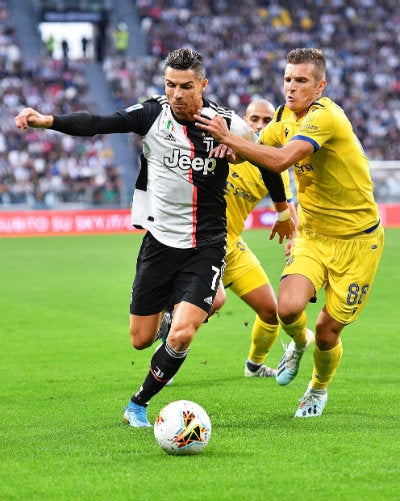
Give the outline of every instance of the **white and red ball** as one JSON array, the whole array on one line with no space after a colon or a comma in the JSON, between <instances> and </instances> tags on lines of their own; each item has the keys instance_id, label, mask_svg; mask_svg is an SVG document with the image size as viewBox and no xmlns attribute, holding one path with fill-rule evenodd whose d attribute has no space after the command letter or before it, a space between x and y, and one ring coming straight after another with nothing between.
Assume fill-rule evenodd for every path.
<instances>
[{"instance_id":1,"label":"white and red ball","mask_svg":"<svg viewBox=\"0 0 400 501\"><path fill-rule=\"evenodd\" d=\"M157 442L161 448L169 454L174 455L181 455L198 454L203 450L209 441L211 436L211 424L210 419L206 411L198 404L194 402L186 400L178 400L170 403L163 408L159 413L155 421L154 428L154 434Z\"/></svg>"}]
</instances>

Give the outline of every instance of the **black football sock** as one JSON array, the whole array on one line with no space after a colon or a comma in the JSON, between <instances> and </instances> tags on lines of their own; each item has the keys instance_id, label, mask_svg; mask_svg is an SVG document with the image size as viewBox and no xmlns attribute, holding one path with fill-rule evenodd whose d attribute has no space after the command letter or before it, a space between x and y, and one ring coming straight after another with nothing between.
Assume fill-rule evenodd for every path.
<instances>
[{"instance_id":1,"label":"black football sock","mask_svg":"<svg viewBox=\"0 0 400 501\"><path fill-rule=\"evenodd\" d=\"M131 399L134 402L140 405L146 405L153 396L158 393L177 372L187 356L189 349L182 352L176 351L170 347L167 340L167 342L162 344L160 348L155 352L152 358L149 372L139 390Z\"/></svg>"},{"instance_id":2,"label":"black football sock","mask_svg":"<svg viewBox=\"0 0 400 501\"><path fill-rule=\"evenodd\" d=\"M255 372L259 369L262 364L257 364L248 360L246 362L247 367L251 372Z\"/></svg>"}]
</instances>

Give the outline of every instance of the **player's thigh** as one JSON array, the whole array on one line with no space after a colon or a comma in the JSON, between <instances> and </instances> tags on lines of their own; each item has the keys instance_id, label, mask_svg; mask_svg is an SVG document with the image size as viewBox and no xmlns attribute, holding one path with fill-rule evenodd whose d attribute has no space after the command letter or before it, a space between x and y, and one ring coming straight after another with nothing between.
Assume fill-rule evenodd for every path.
<instances>
[{"instance_id":1,"label":"player's thigh","mask_svg":"<svg viewBox=\"0 0 400 501\"><path fill-rule=\"evenodd\" d=\"M329 268L328 284L326 288L326 307L328 312L334 319L343 324L354 322L365 306L371 290L382 254L384 239L382 228L378 228L373 234L357 236L350 240L342 240L337 243L336 258Z\"/></svg>"},{"instance_id":2,"label":"player's thigh","mask_svg":"<svg viewBox=\"0 0 400 501\"><path fill-rule=\"evenodd\" d=\"M287 260L284 268L282 272L278 292L278 303L279 315L283 317L301 312L310 300L314 300L316 294L323 286L327 281L326 262L327 256L323 248L325 241L300 234L296 239L291 255Z\"/></svg>"}]
</instances>

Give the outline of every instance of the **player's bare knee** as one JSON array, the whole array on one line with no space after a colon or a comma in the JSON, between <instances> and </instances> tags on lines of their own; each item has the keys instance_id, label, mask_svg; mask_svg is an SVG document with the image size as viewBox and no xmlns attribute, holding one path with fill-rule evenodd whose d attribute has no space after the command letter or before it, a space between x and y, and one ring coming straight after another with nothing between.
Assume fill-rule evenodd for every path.
<instances>
[{"instance_id":1,"label":"player's bare knee","mask_svg":"<svg viewBox=\"0 0 400 501\"><path fill-rule=\"evenodd\" d=\"M148 339L148 337L141 336L138 332L134 330L130 330L130 337L131 343L134 348L138 350L142 350L147 348L152 345L153 340L152 339Z\"/></svg>"},{"instance_id":2,"label":"player's bare knee","mask_svg":"<svg viewBox=\"0 0 400 501\"><path fill-rule=\"evenodd\" d=\"M322 351L326 351L334 348L339 341L341 332L344 326L332 318L326 311L322 311L319 316L316 323L316 344L318 348Z\"/></svg>"},{"instance_id":3,"label":"player's bare knee","mask_svg":"<svg viewBox=\"0 0 400 501\"><path fill-rule=\"evenodd\" d=\"M168 343L171 347L180 351L186 349L191 343L193 339L194 335L191 331L179 330L180 331L175 330L173 333L172 330L168 336Z\"/></svg>"},{"instance_id":4,"label":"player's bare knee","mask_svg":"<svg viewBox=\"0 0 400 501\"><path fill-rule=\"evenodd\" d=\"M315 343L319 350L323 351L327 351L334 348L339 341L340 336L339 333L332 331L331 329L323 328L317 326L315 336Z\"/></svg>"},{"instance_id":5,"label":"player's bare knee","mask_svg":"<svg viewBox=\"0 0 400 501\"><path fill-rule=\"evenodd\" d=\"M136 340L132 340L132 345L135 349L139 350L143 350L151 346L152 344L152 342L147 340L141 340L134 339Z\"/></svg>"},{"instance_id":6,"label":"player's bare knee","mask_svg":"<svg viewBox=\"0 0 400 501\"><path fill-rule=\"evenodd\" d=\"M196 326L192 324L188 325L178 325L172 326L171 330L168 336L168 344L174 349L178 351L182 351L187 349L190 345L192 341L197 330Z\"/></svg>"},{"instance_id":7,"label":"player's bare knee","mask_svg":"<svg viewBox=\"0 0 400 501\"><path fill-rule=\"evenodd\" d=\"M274 325L278 324L278 319L276 309L275 307L265 307L267 308L260 309L257 313L262 322L272 325Z\"/></svg>"},{"instance_id":8,"label":"player's bare knee","mask_svg":"<svg viewBox=\"0 0 400 501\"><path fill-rule=\"evenodd\" d=\"M320 351L327 351L333 349L339 341L339 339L337 336L333 336L332 334L328 336L323 336L316 334L316 336L315 341L316 345Z\"/></svg>"},{"instance_id":9,"label":"player's bare knee","mask_svg":"<svg viewBox=\"0 0 400 501\"><path fill-rule=\"evenodd\" d=\"M278 315L281 322L286 325L289 325L293 323L298 319L301 312L299 312L289 305L286 305L282 306L278 305Z\"/></svg>"},{"instance_id":10,"label":"player's bare knee","mask_svg":"<svg viewBox=\"0 0 400 501\"><path fill-rule=\"evenodd\" d=\"M278 305L277 309L279 318L285 325L289 325L295 322L301 315L304 310L305 306L304 302L302 298L297 298L292 294L286 294L278 297Z\"/></svg>"}]
</instances>

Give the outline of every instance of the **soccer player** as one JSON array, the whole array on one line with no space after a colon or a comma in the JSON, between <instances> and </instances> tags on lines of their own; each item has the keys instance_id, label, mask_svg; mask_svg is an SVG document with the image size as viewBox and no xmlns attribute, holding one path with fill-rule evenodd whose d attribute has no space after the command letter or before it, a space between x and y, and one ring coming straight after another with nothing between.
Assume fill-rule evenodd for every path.
<instances>
[{"instance_id":1,"label":"soccer player","mask_svg":"<svg viewBox=\"0 0 400 501\"><path fill-rule=\"evenodd\" d=\"M209 153L215 145L211 135L195 127L194 114L201 108L209 116L217 112L225 117L230 129L238 136L252 142L254 133L243 120L232 111L203 98L203 92L207 85L203 57L191 49L179 49L167 55L164 72L165 94L108 115L94 115L84 112L62 115L44 115L31 108L25 108L15 119L17 127L23 130L29 126L56 130L70 135L85 136L113 133L137 133L143 138L143 162L134 195L133 206L135 224L146 229L137 260L136 272L132 287L130 310L130 334L133 347L140 350L150 347L154 341L163 313L172 297L175 308L171 329L167 341L152 355L149 372L130 400L122 418L133 427L151 427L147 414L147 404L176 373L184 361L196 332L206 318L213 302L224 266L226 243L226 205L224 194L229 166L226 158L209 158ZM289 217L278 226L272 228L271 237L282 230L286 234ZM270 181L281 187L283 200L285 196L281 176L271 173Z\"/></svg>"},{"instance_id":2,"label":"soccer player","mask_svg":"<svg viewBox=\"0 0 400 501\"><path fill-rule=\"evenodd\" d=\"M246 161L238 164L230 164L226 193L227 211L227 243L226 266L223 277L223 286L219 290L210 315L222 307L226 297L224 287L230 289L256 312L256 317L252 327L250 348L244 371L245 377L275 377L276 370L264 364L267 355L274 343L279 333L279 326L275 293L266 273L257 258L243 239L241 235L245 226L245 221L256 205L269 193L263 178L264 169L259 169L250 163ZM275 108L269 101L262 99L251 101L246 110L244 119L257 134L273 119ZM287 201L292 218L297 224L297 214L292 199L288 171L283 174L285 184ZM274 203L277 212L283 210L279 203Z\"/></svg>"},{"instance_id":3,"label":"soccer player","mask_svg":"<svg viewBox=\"0 0 400 501\"><path fill-rule=\"evenodd\" d=\"M237 155L273 172L282 172L294 165L298 197L299 227L292 253L282 274L278 294L278 315L283 329L292 338L278 366L276 378L280 385L288 385L297 374L301 358L309 342L306 326L307 318L305 310L309 301L315 302L318 291L325 289L325 304L320 311L316 324L313 372L308 386L295 413L295 417L304 418L321 416L327 402L327 389L342 358L341 332L345 326L355 321L366 304L383 251L384 233L380 223L377 205L374 200L368 161L347 117L340 107L322 94L326 86L326 61L321 51L314 48L300 48L288 52L283 81L285 104L279 107L270 125L261 131L259 145L250 145L228 130L222 116L216 116L210 119L196 115L197 126L202 130L209 131L216 140L226 146L228 157L232 158L229 148Z\"/></svg>"}]
</instances>

